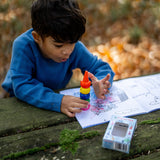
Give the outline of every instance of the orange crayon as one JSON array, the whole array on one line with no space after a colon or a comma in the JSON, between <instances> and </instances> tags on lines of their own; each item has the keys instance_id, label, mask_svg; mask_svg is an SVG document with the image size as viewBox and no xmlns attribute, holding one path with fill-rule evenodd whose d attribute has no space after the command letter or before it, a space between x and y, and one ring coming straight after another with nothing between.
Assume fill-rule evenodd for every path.
<instances>
[{"instance_id":1,"label":"orange crayon","mask_svg":"<svg viewBox=\"0 0 160 160\"><path fill-rule=\"evenodd\" d=\"M80 98L90 102L90 89L91 81L89 81L88 76L88 71L85 71L85 73L82 81L80 81L81 88L80 89ZM82 110L88 110L90 107L90 103L87 108L82 108Z\"/></svg>"}]
</instances>

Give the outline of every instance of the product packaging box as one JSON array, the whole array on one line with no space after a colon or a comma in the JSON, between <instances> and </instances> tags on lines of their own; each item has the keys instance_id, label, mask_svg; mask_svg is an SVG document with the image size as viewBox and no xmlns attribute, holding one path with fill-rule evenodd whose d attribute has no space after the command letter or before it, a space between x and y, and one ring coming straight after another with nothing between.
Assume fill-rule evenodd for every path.
<instances>
[{"instance_id":1,"label":"product packaging box","mask_svg":"<svg viewBox=\"0 0 160 160\"><path fill-rule=\"evenodd\" d=\"M132 137L135 129L137 126L137 120L135 119L129 118L113 115L109 123L103 138L102 147L105 148L111 149L127 153L129 153L130 146Z\"/></svg>"}]
</instances>

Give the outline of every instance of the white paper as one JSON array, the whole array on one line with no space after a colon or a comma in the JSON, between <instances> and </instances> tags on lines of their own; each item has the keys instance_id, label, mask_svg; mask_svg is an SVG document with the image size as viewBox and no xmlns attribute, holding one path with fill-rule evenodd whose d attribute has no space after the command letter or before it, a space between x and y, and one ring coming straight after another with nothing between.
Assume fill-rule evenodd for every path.
<instances>
[{"instance_id":1,"label":"white paper","mask_svg":"<svg viewBox=\"0 0 160 160\"><path fill-rule=\"evenodd\" d=\"M142 77L130 78L113 82L113 84L109 94L106 95L106 99L104 100L97 99L94 92L93 88L91 86L90 98L90 102L91 106L89 110L80 112L82 113L76 113L76 117L82 128L86 128L92 126L104 123L109 121L112 115L129 116L148 113L149 112L160 109L160 74L155 74L157 75L151 75ZM76 88L74 89L70 89L62 91L59 93L66 95L72 95L78 97L80 96L80 88Z\"/></svg>"}]
</instances>

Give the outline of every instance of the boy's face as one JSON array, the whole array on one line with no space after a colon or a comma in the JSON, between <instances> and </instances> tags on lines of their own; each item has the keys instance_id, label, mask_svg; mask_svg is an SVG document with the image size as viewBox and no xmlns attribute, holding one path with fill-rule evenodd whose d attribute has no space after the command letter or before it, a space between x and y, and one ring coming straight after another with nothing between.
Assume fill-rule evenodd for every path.
<instances>
[{"instance_id":1,"label":"boy's face","mask_svg":"<svg viewBox=\"0 0 160 160\"><path fill-rule=\"evenodd\" d=\"M67 61L67 60L71 54L75 46L75 43L72 44L68 43L59 43L54 40L51 36L47 37L46 37L42 40L41 36L40 36L34 31L33 30L32 34L34 38L34 39L37 43L38 44L41 51L44 57L51 59L58 63L64 62Z\"/></svg>"}]
</instances>

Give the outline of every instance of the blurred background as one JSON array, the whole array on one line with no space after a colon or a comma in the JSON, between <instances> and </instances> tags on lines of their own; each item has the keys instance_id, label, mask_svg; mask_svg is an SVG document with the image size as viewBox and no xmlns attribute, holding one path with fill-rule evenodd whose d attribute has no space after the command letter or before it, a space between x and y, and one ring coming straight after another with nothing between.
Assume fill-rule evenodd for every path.
<instances>
[{"instance_id":1,"label":"blurred background","mask_svg":"<svg viewBox=\"0 0 160 160\"><path fill-rule=\"evenodd\" d=\"M160 0L91 0L79 0L80 6L86 16L87 22L86 28L86 32L83 37L82 41L92 53L110 64L115 73L116 73L115 80L131 77L145 75L160 72L160 4ZM31 27L30 12L30 7L33 0L0 0L0 85L3 81L10 64L12 45L14 39L19 35L24 32ZM76 69L72 79L68 86L69 88L72 84L77 85L82 78L80 70ZM2 89L0 86L0 95L3 95Z\"/></svg>"}]
</instances>

